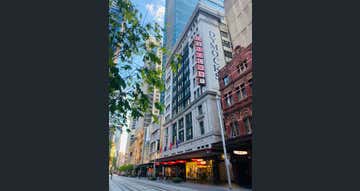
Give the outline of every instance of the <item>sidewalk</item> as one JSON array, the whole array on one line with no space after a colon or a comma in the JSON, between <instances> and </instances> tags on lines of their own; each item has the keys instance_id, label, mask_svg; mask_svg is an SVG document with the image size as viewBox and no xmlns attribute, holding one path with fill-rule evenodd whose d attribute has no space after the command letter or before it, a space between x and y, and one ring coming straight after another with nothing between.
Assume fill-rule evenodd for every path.
<instances>
[{"instance_id":1,"label":"sidewalk","mask_svg":"<svg viewBox=\"0 0 360 191\"><path fill-rule=\"evenodd\" d=\"M187 182L175 183L170 180L158 180L154 181L151 182L154 182L161 183L169 185L174 185L188 188L195 189L201 191L227 191L228 189L228 184L216 185L208 184L204 184ZM244 188L239 186L235 184L232 184L232 190L235 191L251 191L251 189ZM148 178L143 177L139 178L135 177L135 179L146 180L148 180Z\"/></svg>"}]
</instances>

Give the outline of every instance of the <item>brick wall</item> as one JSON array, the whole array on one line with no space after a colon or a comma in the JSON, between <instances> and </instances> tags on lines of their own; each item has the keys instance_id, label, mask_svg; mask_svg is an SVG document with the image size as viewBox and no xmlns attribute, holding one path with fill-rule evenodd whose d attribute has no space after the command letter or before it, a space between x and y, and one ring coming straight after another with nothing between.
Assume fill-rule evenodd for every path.
<instances>
[{"instance_id":1,"label":"brick wall","mask_svg":"<svg viewBox=\"0 0 360 191\"><path fill-rule=\"evenodd\" d=\"M230 136L230 126L232 121L237 121L239 125L240 136L247 134L243 120L243 119L247 117L252 117L252 90L248 81L253 79L252 72L253 67L252 60L252 43L248 47L244 48L240 47L236 47L233 53L233 57L232 61L219 70L219 83L221 95L221 101L224 117L224 124L226 129L226 133L229 138ZM240 84L245 86L246 96L239 100L238 100L236 88L240 88ZM226 101L226 95L232 94L232 104L229 106L227 106ZM238 67L245 62L246 62L247 66L246 70L239 71ZM224 80L224 76L228 76L229 82L225 87Z\"/></svg>"}]
</instances>

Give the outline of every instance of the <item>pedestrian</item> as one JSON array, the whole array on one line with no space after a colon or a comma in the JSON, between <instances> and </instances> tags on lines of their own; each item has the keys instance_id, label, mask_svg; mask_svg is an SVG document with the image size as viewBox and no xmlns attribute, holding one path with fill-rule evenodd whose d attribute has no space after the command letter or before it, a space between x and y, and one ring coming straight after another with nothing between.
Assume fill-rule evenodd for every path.
<instances>
[{"instance_id":1,"label":"pedestrian","mask_svg":"<svg viewBox=\"0 0 360 191\"><path fill-rule=\"evenodd\" d=\"M112 179L113 173L114 172L110 171L110 179Z\"/></svg>"}]
</instances>

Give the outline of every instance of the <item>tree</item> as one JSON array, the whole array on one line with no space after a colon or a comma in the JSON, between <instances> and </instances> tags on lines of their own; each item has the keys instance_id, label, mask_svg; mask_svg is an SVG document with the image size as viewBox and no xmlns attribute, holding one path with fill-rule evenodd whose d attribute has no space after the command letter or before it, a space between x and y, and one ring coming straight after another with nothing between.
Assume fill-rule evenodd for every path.
<instances>
[{"instance_id":1,"label":"tree","mask_svg":"<svg viewBox=\"0 0 360 191\"><path fill-rule=\"evenodd\" d=\"M164 83L161 78L162 74L162 70L157 69L151 65L161 64L161 58L158 57L157 52L160 51L164 54L168 54L165 48L161 47L161 28L158 23L149 23L145 25L141 22L142 16L139 12L129 0L109 0L109 19L109 96L108 107L109 109L110 123L113 123L112 127L121 126L126 126L126 121L128 117L135 119L143 116L144 112L150 111L150 101L148 97L141 88L141 83L147 83L150 92L155 88L164 91ZM175 55L171 63L172 69L176 69L181 58L179 55ZM164 107L161 103L155 103L155 107L162 112ZM149 67L141 67L141 61L148 63ZM115 130L110 128L111 132ZM135 59L140 57L143 59ZM154 118L155 122L158 119Z\"/></svg>"},{"instance_id":2,"label":"tree","mask_svg":"<svg viewBox=\"0 0 360 191\"><path fill-rule=\"evenodd\" d=\"M149 108L150 102L147 96L141 89L141 83L144 82L148 83L150 89L157 88L163 91L163 83L161 80L161 70L151 69L142 67L139 60L135 61L133 57L140 56L144 62L152 64L161 64L161 60L157 57L156 52L160 48L160 44L152 43L148 43L149 37L154 37L156 41L160 42L161 38L160 31L160 27L157 23L142 25L140 21L142 17L134 7L132 3L128 0L110 0L109 19L109 95L109 100L108 104L110 117L110 121L118 125L125 126L128 113L135 119L143 115ZM162 110L161 104L155 104L159 110Z\"/></svg>"}]
</instances>

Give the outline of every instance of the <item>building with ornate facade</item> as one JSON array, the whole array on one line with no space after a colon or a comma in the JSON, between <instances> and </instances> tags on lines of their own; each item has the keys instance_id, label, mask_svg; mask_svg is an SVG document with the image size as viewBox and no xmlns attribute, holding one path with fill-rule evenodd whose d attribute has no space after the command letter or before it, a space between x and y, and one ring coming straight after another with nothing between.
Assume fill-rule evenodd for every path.
<instances>
[{"instance_id":1,"label":"building with ornate facade","mask_svg":"<svg viewBox=\"0 0 360 191\"><path fill-rule=\"evenodd\" d=\"M221 94L221 98L226 136L227 151L230 155L230 161L232 164L233 181L243 186L251 187L252 173L252 164L251 160L252 156L252 134L254 126L252 105L253 91L253 76L252 72L253 68L252 57L252 47L251 44L245 48L238 46L235 48L233 60L219 71L219 81ZM222 142L214 143L214 148L222 149Z\"/></svg>"},{"instance_id":2,"label":"building with ornate facade","mask_svg":"<svg viewBox=\"0 0 360 191\"><path fill-rule=\"evenodd\" d=\"M165 110L164 115L165 119L161 135L161 157L156 164L160 167L159 173L165 176L170 177L178 176L188 181L192 181L216 182L219 178L219 163L223 160L221 157L221 152L216 151L212 148L212 144L221 140L220 125L218 115L219 111L216 104L216 96L220 94L218 80L218 70L231 60L232 56L232 48L229 37L226 23L223 12L213 8L200 2L196 7L185 27L175 44L171 52L170 58L177 54L181 55L181 64L173 70L169 59L165 65Z\"/></svg>"}]
</instances>

